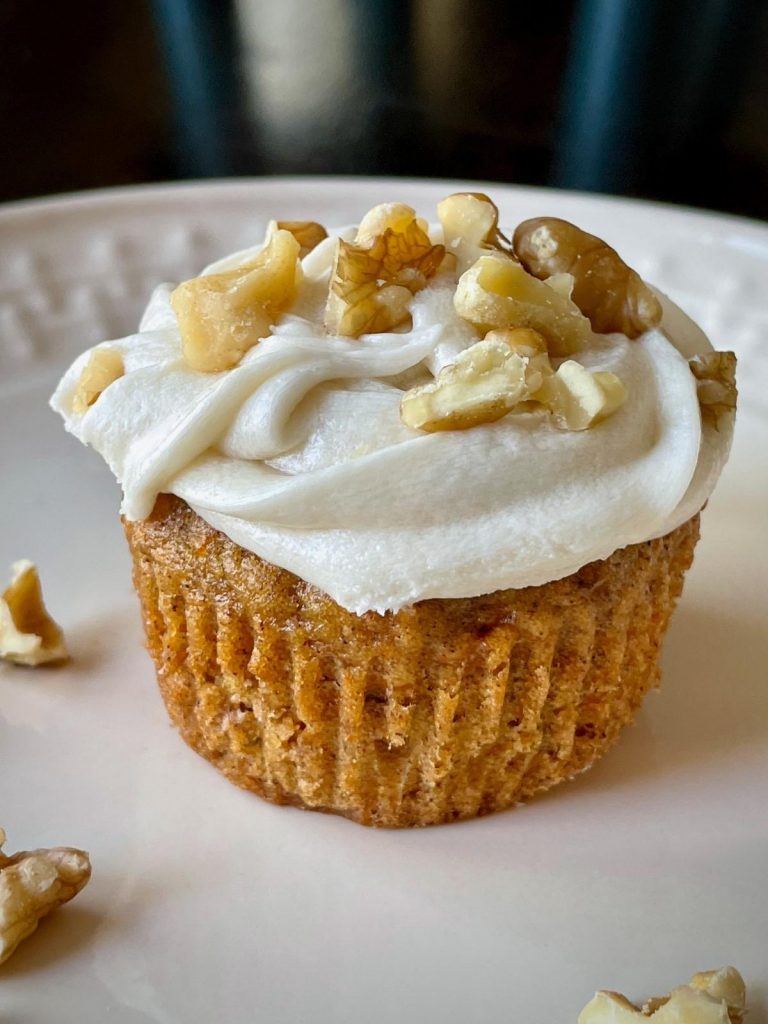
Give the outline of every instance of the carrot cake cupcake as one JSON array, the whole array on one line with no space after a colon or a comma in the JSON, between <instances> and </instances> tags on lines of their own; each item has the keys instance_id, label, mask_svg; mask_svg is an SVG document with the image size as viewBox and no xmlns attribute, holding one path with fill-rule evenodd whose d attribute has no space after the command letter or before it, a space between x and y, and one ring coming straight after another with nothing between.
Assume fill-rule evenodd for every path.
<instances>
[{"instance_id":1,"label":"carrot cake cupcake","mask_svg":"<svg viewBox=\"0 0 768 1024\"><path fill-rule=\"evenodd\" d=\"M507 238L487 195L460 192L441 201L434 226L401 203L378 205L356 227L329 231L315 223L271 222L260 245L224 258L190 281L156 288L136 335L96 346L71 365L51 401L71 432L102 455L123 487L122 511L149 647L168 712L186 741L234 782L274 802L328 811L378 826L428 825L509 808L587 768L615 741L658 679L659 648L698 538L699 517L729 453L736 396L732 353L715 353L703 332L663 295L643 282L606 243L565 221L546 217L525 221Z\"/></svg>"}]
</instances>

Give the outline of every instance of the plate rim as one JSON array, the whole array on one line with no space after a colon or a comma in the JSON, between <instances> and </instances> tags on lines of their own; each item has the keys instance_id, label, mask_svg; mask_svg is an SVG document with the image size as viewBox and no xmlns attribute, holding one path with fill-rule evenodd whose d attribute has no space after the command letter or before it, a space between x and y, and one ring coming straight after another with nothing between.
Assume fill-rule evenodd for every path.
<instances>
[{"instance_id":1,"label":"plate rim","mask_svg":"<svg viewBox=\"0 0 768 1024\"><path fill-rule=\"evenodd\" d=\"M754 231L768 238L768 221L733 213L638 197L480 179L437 178L401 176L315 175L256 175L246 176L168 180L70 191L0 202L0 227L29 215L86 210L97 207L108 200L130 206L143 200L158 201L168 198L169 193L205 191L235 194L239 191L260 186L316 187L368 185L404 185L428 188L441 187L467 190L499 189L529 197L564 196L578 202L594 201L599 204L614 205L639 214L650 210L685 221L698 220L702 226Z\"/></svg>"}]
</instances>

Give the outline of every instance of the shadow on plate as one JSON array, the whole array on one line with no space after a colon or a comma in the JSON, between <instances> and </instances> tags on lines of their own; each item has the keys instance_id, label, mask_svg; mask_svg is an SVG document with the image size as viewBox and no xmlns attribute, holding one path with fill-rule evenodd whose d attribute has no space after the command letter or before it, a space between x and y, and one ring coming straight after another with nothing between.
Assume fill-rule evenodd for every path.
<instances>
[{"instance_id":1,"label":"shadow on plate","mask_svg":"<svg viewBox=\"0 0 768 1024\"><path fill-rule=\"evenodd\" d=\"M763 625L755 619L735 620L708 608L682 605L677 611L663 650L661 690L650 693L633 726L628 728L615 747L596 767L566 787L574 795L589 788L643 783L650 777L679 772L744 755L747 749L768 745L768 690L765 673L768 662L768 637ZM561 798L559 789L550 795Z\"/></svg>"},{"instance_id":2,"label":"shadow on plate","mask_svg":"<svg viewBox=\"0 0 768 1024\"><path fill-rule=\"evenodd\" d=\"M57 910L41 922L36 932L23 941L11 958L0 969L0 981L16 978L42 971L77 955L91 943L104 917L92 909L71 905Z\"/></svg>"},{"instance_id":3,"label":"shadow on plate","mask_svg":"<svg viewBox=\"0 0 768 1024\"><path fill-rule=\"evenodd\" d=\"M72 659L70 663L73 669L88 672L100 668L103 663L113 658L116 648L128 637L138 650L143 647L144 640L141 628L140 614L137 602L132 601L111 610L108 614L83 621L67 632L67 639Z\"/></svg>"}]
</instances>

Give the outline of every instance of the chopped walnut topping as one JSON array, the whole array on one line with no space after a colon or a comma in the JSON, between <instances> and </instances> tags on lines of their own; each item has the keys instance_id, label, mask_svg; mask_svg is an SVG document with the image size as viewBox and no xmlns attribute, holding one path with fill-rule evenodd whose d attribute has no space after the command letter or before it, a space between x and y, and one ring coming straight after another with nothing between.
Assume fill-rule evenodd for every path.
<instances>
[{"instance_id":1,"label":"chopped walnut topping","mask_svg":"<svg viewBox=\"0 0 768 1024\"><path fill-rule=\"evenodd\" d=\"M482 329L526 326L539 331L547 340L550 353L556 356L569 355L585 347L591 338L590 324L572 300L562 293L561 287L551 287L530 274L518 263L503 254L490 252L482 255L460 278L453 302L459 315Z\"/></svg>"},{"instance_id":2,"label":"chopped walnut topping","mask_svg":"<svg viewBox=\"0 0 768 1024\"><path fill-rule=\"evenodd\" d=\"M326 329L331 333L351 337L387 331L407 321L409 317L408 306L412 294L424 287L428 279L436 273L445 255L444 247L431 244L424 222L417 219L414 210L403 204L383 204L372 209L362 220L354 243L338 241L325 317Z\"/></svg>"},{"instance_id":3,"label":"chopped walnut topping","mask_svg":"<svg viewBox=\"0 0 768 1024\"><path fill-rule=\"evenodd\" d=\"M481 255L484 250L495 249L511 253L511 243L498 228L499 210L487 195L480 193L455 193L442 200L437 207L438 217L444 232L444 240L448 254L455 254L458 272L463 274Z\"/></svg>"},{"instance_id":4,"label":"chopped walnut topping","mask_svg":"<svg viewBox=\"0 0 768 1024\"><path fill-rule=\"evenodd\" d=\"M294 297L300 280L301 271L299 263L300 243L289 230L276 230L253 261L232 270L191 279L180 284L172 293L171 304L177 317L182 338L182 350L186 361L192 369L204 372L218 372L235 367L247 351L268 334L278 315L286 309Z\"/></svg>"},{"instance_id":5,"label":"chopped walnut topping","mask_svg":"<svg viewBox=\"0 0 768 1024\"><path fill-rule=\"evenodd\" d=\"M359 246L368 247L389 230L394 236L412 234L411 242L415 245L423 245L426 250L430 245L427 230L428 226L425 220L417 217L415 210L406 204L400 203L384 203L371 208L364 216L358 226L355 241Z\"/></svg>"},{"instance_id":6,"label":"chopped walnut topping","mask_svg":"<svg viewBox=\"0 0 768 1024\"><path fill-rule=\"evenodd\" d=\"M89 881L91 870L88 854L80 850L69 848L52 848L18 853L9 857L0 850L0 964L10 957L22 941L34 932L43 917L78 894ZM5 832L0 828L0 848L5 843Z\"/></svg>"},{"instance_id":7,"label":"chopped walnut topping","mask_svg":"<svg viewBox=\"0 0 768 1024\"><path fill-rule=\"evenodd\" d=\"M542 384L542 372L530 368L526 357L515 352L504 340L488 337L460 353L455 362L443 368L433 382L412 389L405 394L401 402L401 417L405 425L428 432L464 429L493 422L509 413L516 405L530 397Z\"/></svg>"},{"instance_id":8,"label":"chopped walnut topping","mask_svg":"<svg viewBox=\"0 0 768 1024\"><path fill-rule=\"evenodd\" d=\"M548 408L559 426L564 429L574 431L584 430L607 418L621 406L626 398L626 390L622 382L615 374L604 371L593 372L571 359L561 364L556 373L545 377L535 399Z\"/></svg>"},{"instance_id":9,"label":"chopped walnut topping","mask_svg":"<svg viewBox=\"0 0 768 1024\"><path fill-rule=\"evenodd\" d=\"M381 263L367 250L339 239L332 275L331 287L325 310L325 325L328 332L354 338L364 333L375 333L388 331L406 322L410 316L409 307L413 292L403 285L380 285L378 276Z\"/></svg>"},{"instance_id":10,"label":"chopped walnut topping","mask_svg":"<svg viewBox=\"0 0 768 1024\"><path fill-rule=\"evenodd\" d=\"M75 413L82 415L94 404L103 392L116 380L124 375L124 366L122 357L117 350L101 347L93 350L82 372L72 399L72 408Z\"/></svg>"},{"instance_id":11,"label":"chopped walnut topping","mask_svg":"<svg viewBox=\"0 0 768 1024\"><path fill-rule=\"evenodd\" d=\"M633 339L661 321L662 309L659 300L635 271L631 269L608 244L567 221L556 218L543 217L527 220L520 224L514 234L514 250L524 267L537 278L546 279L556 274L567 273L573 276L573 300L590 321L593 329L599 333L620 332Z\"/></svg>"},{"instance_id":12,"label":"chopped walnut topping","mask_svg":"<svg viewBox=\"0 0 768 1024\"><path fill-rule=\"evenodd\" d=\"M68 659L63 632L47 612L43 599L41 586L36 567L31 561L21 560L12 565L12 581L0 599L0 658L21 665L35 666L47 663L63 662Z\"/></svg>"},{"instance_id":13,"label":"chopped walnut topping","mask_svg":"<svg viewBox=\"0 0 768 1024\"><path fill-rule=\"evenodd\" d=\"M484 340L501 342L505 344L514 352L531 360L546 357L547 366L549 366L547 343L545 339L539 332L530 328L520 327L518 328L494 329L487 333Z\"/></svg>"},{"instance_id":14,"label":"chopped walnut topping","mask_svg":"<svg viewBox=\"0 0 768 1024\"><path fill-rule=\"evenodd\" d=\"M267 230L267 242L277 230L285 230L291 233L299 243L300 247L299 257L302 259L322 241L329 236L326 230L319 222L305 221L273 221L269 223Z\"/></svg>"},{"instance_id":15,"label":"chopped walnut topping","mask_svg":"<svg viewBox=\"0 0 768 1024\"><path fill-rule=\"evenodd\" d=\"M598 992L579 1015L578 1024L639 1024L643 1022L657 1024L742 1024L745 1015L746 993L743 979L735 968L727 967L717 971L704 972L693 976L689 984L676 988L666 997L649 1000L641 1010L620 994L604 991Z\"/></svg>"},{"instance_id":16,"label":"chopped walnut topping","mask_svg":"<svg viewBox=\"0 0 768 1024\"><path fill-rule=\"evenodd\" d=\"M490 330L484 338L459 354L454 363L443 368L433 382L410 389L401 399L401 419L410 427L426 431L464 429L500 419L513 409L531 410L542 406L550 412L558 426L567 430L582 431L611 415L626 399L626 390L619 378L610 372L592 372L573 360L565 361L554 373L543 336L530 328Z\"/></svg>"},{"instance_id":17,"label":"chopped walnut topping","mask_svg":"<svg viewBox=\"0 0 768 1024\"><path fill-rule=\"evenodd\" d=\"M732 352L710 352L692 358L689 363L692 372L697 382L697 392L703 420L718 429L724 417L732 415L736 407L737 391L735 374L736 366L736 355Z\"/></svg>"}]
</instances>

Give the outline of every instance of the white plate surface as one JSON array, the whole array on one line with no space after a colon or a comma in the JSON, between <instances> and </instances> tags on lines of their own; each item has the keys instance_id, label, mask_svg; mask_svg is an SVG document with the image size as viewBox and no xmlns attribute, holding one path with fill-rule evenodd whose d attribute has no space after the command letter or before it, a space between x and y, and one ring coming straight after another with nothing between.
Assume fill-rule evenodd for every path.
<instances>
[{"instance_id":1,"label":"white plate surface","mask_svg":"<svg viewBox=\"0 0 768 1024\"><path fill-rule=\"evenodd\" d=\"M142 638L117 511L118 489L103 462L65 433L45 402L61 372L76 353L98 340L130 332L154 282L196 273L206 261L259 239L270 216L349 223L380 200L405 200L426 214L455 184L404 181L270 179L118 191L11 206L0 212L0 572L14 559L28 556L40 564L50 606L66 630L74 657L68 669L34 672L0 666L0 818L12 849L71 843L91 850L95 877L79 899L47 921L0 971L0 1019L22 1024L132 1022L390 1024L396 1022L570 1024L597 986L639 997L666 990L695 971L732 961L743 970L753 994L752 1024L764 1021L768 995L768 754L768 543L768 227L746 221L649 204L489 185L505 223L544 213L568 217L611 240L625 257L701 322L717 346L738 351L742 394L734 453L703 520L703 539L664 650L664 681L616 749L587 775L520 810L465 824L407 832L369 831L341 819L271 806L233 787L178 739L166 720Z\"/></svg>"}]
</instances>

